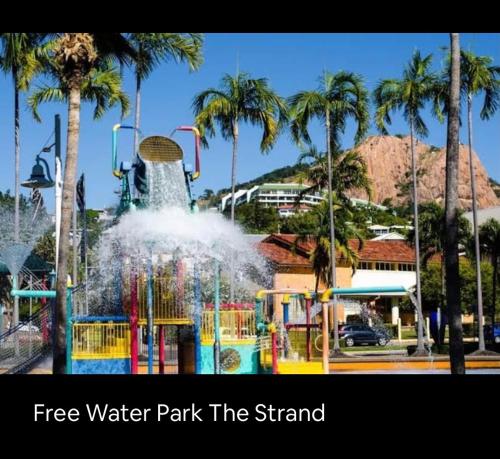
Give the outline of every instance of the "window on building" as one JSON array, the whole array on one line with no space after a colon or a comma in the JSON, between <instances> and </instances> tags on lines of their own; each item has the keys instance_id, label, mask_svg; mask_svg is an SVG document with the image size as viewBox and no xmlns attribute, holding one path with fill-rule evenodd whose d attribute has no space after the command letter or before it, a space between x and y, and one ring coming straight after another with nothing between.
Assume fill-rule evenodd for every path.
<instances>
[{"instance_id":1,"label":"window on building","mask_svg":"<svg viewBox=\"0 0 500 459\"><path fill-rule=\"evenodd\" d=\"M409 263L399 263L398 268L398 270L403 271L415 271L415 264Z\"/></svg>"},{"instance_id":2,"label":"window on building","mask_svg":"<svg viewBox=\"0 0 500 459\"><path fill-rule=\"evenodd\" d=\"M372 264L370 262L360 261L359 264L358 269L367 270L371 270L372 268Z\"/></svg>"},{"instance_id":3,"label":"window on building","mask_svg":"<svg viewBox=\"0 0 500 459\"><path fill-rule=\"evenodd\" d=\"M391 263L381 262L376 262L376 270L392 270L392 265Z\"/></svg>"}]
</instances>

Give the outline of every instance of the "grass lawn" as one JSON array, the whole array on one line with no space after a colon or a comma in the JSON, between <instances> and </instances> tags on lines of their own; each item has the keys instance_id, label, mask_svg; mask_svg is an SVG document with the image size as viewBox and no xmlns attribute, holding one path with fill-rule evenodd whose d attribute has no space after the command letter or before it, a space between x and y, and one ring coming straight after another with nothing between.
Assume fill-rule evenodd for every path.
<instances>
[{"instance_id":1,"label":"grass lawn","mask_svg":"<svg viewBox=\"0 0 500 459\"><path fill-rule=\"evenodd\" d=\"M417 333L414 327L402 327L401 332L401 338L404 339L417 339Z\"/></svg>"}]
</instances>

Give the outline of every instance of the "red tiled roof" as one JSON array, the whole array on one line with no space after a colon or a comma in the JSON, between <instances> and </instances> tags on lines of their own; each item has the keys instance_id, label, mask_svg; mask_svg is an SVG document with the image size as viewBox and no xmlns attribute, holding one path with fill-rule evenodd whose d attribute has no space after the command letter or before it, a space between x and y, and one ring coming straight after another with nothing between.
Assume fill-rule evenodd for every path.
<instances>
[{"instance_id":1,"label":"red tiled roof","mask_svg":"<svg viewBox=\"0 0 500 459\"><path fill-rule=\"evenodd\" d=\"M263 241L258 244L258 250L264 257L273 262L283 266L298 266L309 267L310 263L308 255L304 254L302 255L292 252L289 248L285 248L271 242L263 242Z\"/></svg>"},{"instance_id":2,"label":"red tiled roof","mask_svg":"<svg viewBox=\"0 0 500 459\"><path fill-rule=\"evenodd\" d=\"M399 262L415 263L415 249L405 241L401 240L380 240L376 241L372 240L364 241L363 248L359 253L360 261L376 261ZM358 244L357 241L350 240L349 243L350 247L357 251Z\"/></svg>"},{"instance_id":3,"label":"red tiled roof","mask_svg":"<svg viewBox=\"0 0 500 459\"><path fill-rule=\"evenodd\" d=\"M298 244L294 254L292 248L296 239L296 235L292 234L272 234L258 244L258 248L265 257L278 264L283 265L309 266L309 252L315 248L314 241L308 241ZM415 255L414 248L405 241L399 240L381 240L375 241L371 240L365 241L362 249L358 251L358 240L350 240L349 245L353 250L357 251L361 261L373 261L392 262L415 263Z\"/></svg>"}]
</instances>

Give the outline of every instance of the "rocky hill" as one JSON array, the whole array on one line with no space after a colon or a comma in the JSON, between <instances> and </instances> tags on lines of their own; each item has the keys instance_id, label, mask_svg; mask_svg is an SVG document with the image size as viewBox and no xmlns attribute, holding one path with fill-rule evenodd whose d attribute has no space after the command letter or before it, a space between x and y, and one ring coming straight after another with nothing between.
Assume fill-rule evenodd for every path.
<instances>
[{"instance_id":1,"label":"rocky hill","mask_svg":"<svg viewBox=\"0 0 500 459\"><path fill-rule=\"evenodd\" d=\"M375 203L380 203L388 198L392 199L392 204L397 205L408 200L411 180L410 171L411 165L410 136L370 136L356 148L366 161L369 175L372 181L373 194L372 198ZM433 200L444 205L445 183L445 149L417 141L417 165L419 172L419 197L420 203ZM473 152L473 159L476 170L476 183L478 199L478 207L483 208L500 205L500 185L490 178L475 152ZM467 145L460 145L459 197L462 208L470 211L471 205L471 198L468 149ZM296 175L307 166L301 165L293 165L274 170L251 181L237 185L237 189L250 187L267 182L288 182L296 180ZM365 199L366 195L360 191L353 191L350 196ZM214 197L214 202L219 201L221 195L230 191L229 189L222 189Z\"/></svg>"},{"instance_id":2,"label":"rocky hill","mask_svg":"<svg viewBox=\"0 0 500 459\"><path fill-rule=\"evenodd\" d=\"M366 161L369 175L372 181L373 197L374 202L380 203L387 198L391 198L394 204L400 203L406 199L404 192L405 187L410 181L409 173L411 165L410 137L380 136L373 136L368 138L356 148ZM419 201L424 202L433 200L444 205L445 185L445 162L446 150L417 141L417 167L419 171ZM489 179L487 172L474 151L473 162L476 172L476 184L478 200L478 207L482 208L500 205L500 200L495 193ZM459 151L460 157L459 182L459 197L462 208L471 209L471 196L468 147L462 144ZM367 198L363 192L353 192L352 197Z\"/></svg>"}]
</instances>

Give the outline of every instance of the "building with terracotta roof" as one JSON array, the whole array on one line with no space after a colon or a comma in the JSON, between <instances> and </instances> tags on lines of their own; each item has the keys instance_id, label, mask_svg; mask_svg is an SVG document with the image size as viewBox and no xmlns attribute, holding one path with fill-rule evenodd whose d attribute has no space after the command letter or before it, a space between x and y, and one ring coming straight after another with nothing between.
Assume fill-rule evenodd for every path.
<instances>
[{"instance_id":1,"label":"building with terracotta roof","mask_svg":"<svg viewBox=\"0 0 500 459\"><path fill-rule=\"evenodd\" d=\"M353 272L352 268L342 256L337 257L337 287L366 287L402 285L406 288L412 288L416 282L414 249L404 240L366 240L361 248L357 240L349 240L350 247L358 253L359 261L357 269ZM314 290L316 281L309 255L314 248L314 242L296 243L296 235L290 234L271 234L257 244L258 250L270 261L274 268L273 287L277 289L287 288L306 289ZM393 294L378 294L376 295L366 295L358 300L363 302L374 301L379 312L384 315L385 320L396 324L399 317L399 306L401 297ZM339 320L345 321L347 315L339 306ZM322 291L326 287L320 283L318 288ZM407 321L413 320L413 317L406 317ZM279 297L275 301L282 301Z\"/></svg>"}]
</instances>

